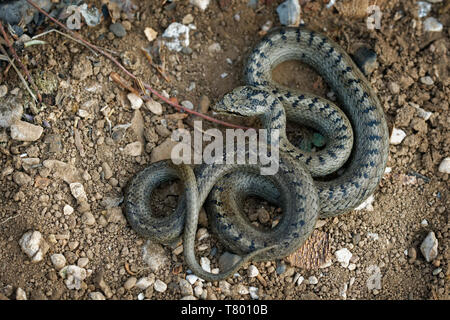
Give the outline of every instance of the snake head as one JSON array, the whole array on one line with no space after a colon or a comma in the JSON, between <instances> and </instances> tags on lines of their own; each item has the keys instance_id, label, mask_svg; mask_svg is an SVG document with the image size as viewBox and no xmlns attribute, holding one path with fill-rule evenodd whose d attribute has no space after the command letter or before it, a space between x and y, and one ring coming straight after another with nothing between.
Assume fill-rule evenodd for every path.
<instances>
[{"instance_id":1,"label":"snake head","mask_svg":"<svg viewBox=\"0 0 450 320\"><path fill-rule=\"evenodd\" d=\"M270 99L271 100L276 99L266 90L250 86L242 86L234 89L232 92L225 94L223 98L212 107L212 110L219 114L230 114L247 117L261 115L267 112Z\"/></svg>"}]
</instances>

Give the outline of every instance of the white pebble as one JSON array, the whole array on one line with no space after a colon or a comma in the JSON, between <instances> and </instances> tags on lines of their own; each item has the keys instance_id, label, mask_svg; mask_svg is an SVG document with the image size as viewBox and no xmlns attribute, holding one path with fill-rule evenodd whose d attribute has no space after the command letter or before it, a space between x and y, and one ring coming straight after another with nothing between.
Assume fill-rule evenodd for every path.
<instances>
[{"instance_id":1,"label":"white pebble","mask_svg":"<svg viewBox=\"0 0 450 320\"><path fill-rule=\"evenodd\" d=\"M430 17L426 19L423 24L424 25L424 29L425 31L436 32L441 32L443 29L443 25L437 19L433 17Z\"/></svg>"},{"instance_id":2,"label":"white pebble","mask_svg":"<svg viewBox=\"0 0 450 320\"><path fill-rule=\"evenodd\" d=\"M318 281L317 277L313 276L310 276L308 279L308 283L312 285L314 285L318 283Z\"/></svg>"},{"instance_id":3,"label":"white pebble","mask_svg":"<svg viewBox=\"0 0 450 320\"><path fill-rule=\"evenodd\" d=\"M237 292L241 295L244 295L249 294L249 290L244 285L240 284L239 284L237 288Z\"/></svg>"},{"instance_id":4,"label":"white pebble","mask_svg":"<svg viewBox=\"0 0 450 320\"><path fill-rule=\"evenodd\" d=\"M352 263L350 263L348 267L348 270L352 271L356 269L356 264Z\"/></svg>"},{"instance_id":5,"label":"white pebble","mask_svg":"<svg viewBox=\"0 0 450 320\"><path fill-rule=\"evenodd\" d=\"M446 157L440 164L438 170L442 173L450 174L450 157Z\"/></svg>"},{"instance_id":6,"label":"white pebble","mask_svg":"<svg viewBox=\"0 0 450 320\"><path fill-rule=\"evenodd\" d=\"M256 287L251 287L253 286L249 287L249 293L251 298L255 300L259 299L259 297L257 293L258 293L259 289Z\"/></svg>"},{"instance_id":7,"label":"white pebble","mask_svg":"<svg viewBox=\"0 0 450 320\"><path fill-rule=\"evenodd\" d=\"M292 26L298 26L300 22L300 17L301 9L298 0L287 0L278 6L276 10L280 20L281 25Z\"/></svg>"},{"instance_id":8,"label":"white pebble","mask_svg":"<svg viewBox=\"0 0 450 320\"><path fill-rule=\"evenodd\" d=\"M54 266L57 271L61 270L66 264L66 259L64 255L62 254L53 254L50 258Z\"/></svg>"},{"instance_id":9,"label":"white pebble","mask_svg":"<svg viewBox=\"0 0 450 320\"><path fill-rule=\"evenodd\" d=\"M200 297L201 296L203 292L203 288L199 285L195 287L194 290L194 294L196 297Z\"/></svg>"},{"instance_id":10,"label":"white pebble","mask_svg":"<svg viewBox=\"0 0 450 320\"><path fill-rule=\"evenodd\" d=\"M250 278L257 277L259 273L259 271L257 267L253 265L250 265L248 268L247 273Z\"/></svg>"},{"instance_id":11,"label":"white pebble","mask_svg":"<svg viewBox=\"0 0 450 320\"><path fill-rule=\"evenodd\" d=\"M406 133L402 130L394 127L390 138L390 143L394 145L398 145L399 144L403 141L406 136Z\"/></svg>"},{"instance_id":12,"label":"white pebble","mask_svg":"<svg viewBox=\"0 0 450 320\"><path fill-rule=\"evenodd\" d=\"M43 238L41 233L37 231L28 231L23 235L19 241L19 245L20 245L23 252L30 258L33 263L36 263L42 261L44 256L48 250L49 246Z\"/></svg>"},{"instance_id":13,"label":"white pebble","mask_svg":"<svg viewBox=\"0 0 450 320\"><path fill-rule=\"evenodd\" d=\"M84 188L82 184L78 182L74 182L74 183L69 184L70 189L72 194L77 201L87 201L87 197Z\"/></svg>"},{"instance_id":14,"label":"white pebble","mask_svg":"<svg viewBox=\"0 0 450 320\"><path fill-rule=\"evenodd\" d=\"M201 257L200 260L200 262L202 269L208 272L211 272L210 260L209 259L205 257Z\"/></svg>"},{"instance_id":15,"label":"white pebble","mask_svg":"<svg viewBox=\"0 0 450 320\"><path fill-rule=\"evenodd\" d=\"M430 86L434 84L434 83L433 79L429 76L424 76L426 77L421 77L420 79L421 83L426 84L424 85L428 85Z\"/></svg>"},{"instance_id":16,"label":"white pebble","mask_svg":"<svg viewBox=\"0 0 450 320\"><path fill-rule=\"evenodd\" d=\"M428 221L425 219L424 218L421 222L421 225L425 227L428 226Z\"/></svg>"},{"instance_id":17,"label":"white pebble","mask_svg":"<svg viewBox=\"0 0 450 320\"><path fill-rule=\"evenodd\" d=\"M429 233L422 243L420 247L420 249L427 262L431 262L432 261L437 257L438 253L438 241L434 233L435 232L429 232Z\"/></svg>"},{"instance_id":18,"label":"white pebble","mask_svg":"<svg viewBox=\"0 0 450 320\"><path fill-rule=\"evenodd\" d=\"M193 110L194 108L194 107L193 103L187 100L184 101L183 102L182 100L181 105L188 109Z\"/></svg>"},{"instance_id":19,"label":"white pebble","mask_svg":"<svg viewBox=\"0 0 450 320\"><path fill-rule=\"evenodd\" d=\"M154 100L150 100L146 102L146 107L153 113L157 115L161 115L163 111L162 105L158 102Z\"/></svg>"},{"instance_id":20,"label":"white pebble","mask_svg":"<svg viewBox=\"0 0 450 320\"><path fill-rule=\"evenodd\" d=\"M143 103L143 100L137 95L133 93L129 93L127 96L127 97L131 104L131 108L137 110L135 109L139 109L142 105Z\"/></svg>"},{"instance_id":21,"label":"white pebble","mask_svg":"<svg viewBox=\"0 0 450 320\"><path fill-rule=\"evenodd\" d=\"M227 77L228 75L228 73L222 73L221 76L222 79Z\"/></svg>"},{"instance_id":22,"label":"white pebble","mask_svg":"<svg viewBox=\"0 0 450 320\"><path fill-rule=\"evenodd\" d=\"M144 300L145 296L143 293L139 293L138 296L138 300Z\"/></svg>"},{"instance_id":23,"label":"white pebble","mask_svg":"<svg viewBox=\"0 0 450 320\"><path fill-rule=\"evenodd\" d=\"M374 201L374 197L375 196L371 195L362 203L356 208L353 210L358 210L356 211L362 210L373 211L374 209L372 204Z\"/></svg>"},{"instance_id":24,"label":"white pebble","mask_svg":"<svg viewBox=\"0 0 450 320\"><path fill-rule=\"evenodd\" d=\"M74 208L69 205L66 204L63 209L64 216L65 215L70 215L74 212Z\"/></svg>"},{"instance_id":25,"label":"white pebble","mask_svg":"<svg viewBox=\"0 0 450 320\"><path fill-rule=\"evenodd\" d=\"M157 32L153 29L149 27L147 27L146 29L145 27L144 33L148 41L151 42L156 39L158 32Z\"/></svg>"},{"instance_id":26,"label":"white pebble","mask_svg":"<svg viewBox=\"0 0 450 320\"><path fill-rule=\"evenodd\" d=\"M349 264L349 262L352 256L352 254L346 247L335 252L335 255L337 260L341 265L342 267L347 268Z\"/></svg>"},{"instance_id":27,"label":"white pebble","mask_svg":"<svg viewBox=\"0 0 450 320\"><path fill-rule=\"evenodd\" d=\"M210 0L190 0L190 3L196 6L202 10L205 10L208 6L210 2Z\"/></svg>"},{"instance_id":28,"label":"white pebble","mask_svg":"<svg viewBox=\"0 0 450 320\"><path fill-rule=\"evenodd\" d=\"M60 270L59 274L64 280L65 278L64 282L69 290L79 290L81 289L81 285L84 279L86 279L87 275L87 271L83 268L73 265L69 265Z\"/></svg>"},{"instance_id":29,"label":"white pebble","mask_svg":"<svg viewBox=\"0 0 450 320\"><path fill-rule=\"evenodd\" d=\"M22 288L18 287L16 291L16 300L27 300L27 297L25 292Z\"/></svg>"},{"instance_id":30,"label":"white pebble","mask_svg":"<svg viewBox=\"0 0 450 320\"><path fill-rule=\"evenodd\" d=\"M154 285L154 289L159 292L165 292L167 288L167 284L166 284L162 281L158 279L158 280L155 281Z\"/></svg>"},{"instance_id":31,"label":"white pebble","mask_svg":"<svg viewBox=\"0 0 450 320\"><path fill-rule=\"evenodd\" d=\"M143 277L138 280L135 286L142 290L145 290L153 284L154 284L155 280L154 277Z\"/></svg>"},{"instance_id":32,"label":"white pebble","mask_svg":"<svg viewBox=\"0 0 450 320\"><path fill-rule=\"evenodd\" d=\"M196 275L192 274L186 276L186 280L192 285L199 279Z\"/></svg>"}]
</instances>

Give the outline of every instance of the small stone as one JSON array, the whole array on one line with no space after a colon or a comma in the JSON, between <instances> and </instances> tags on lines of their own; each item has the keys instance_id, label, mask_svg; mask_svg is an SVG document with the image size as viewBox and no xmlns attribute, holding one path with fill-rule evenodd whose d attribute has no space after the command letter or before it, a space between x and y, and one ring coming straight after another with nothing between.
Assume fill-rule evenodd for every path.
<instances>
[{"instance_id":1,"label":"small stone","mask_svg":"<svg viewBox=\"0 0 450 320\"><path fill-rule=\"evenodd\" d=\"M207 8L210 2L210 0L190 0L190 3L196 6L202 10L203 11Z\"/></svg>"},{"instance_id":2,"label":"small stone","mask_svg":"<svg viewBox=\"0 0 450 320\"><path fill-rule=\"evenodd\" d=\"M186 276L186 280L192 285L198 280L199 280L198 276L197 276L193 274L190 274Z\"/></svg>"},{"instance_id":3,"label":"small stone","mask_svg":"<svg viewBox=\"0 0 450 320\"><path fill-rule=\"evenodd\" d=\"M0 88L0 98L2 98L6 95L8 91L8 87L5 85L1 85Z\"/></svg>"},{"instance_id":4,"label":"small stone","mask_svg":"<svg viewBox=\"0 0 450 320\"><path fill-rule=\"evenodd\" d=\"M183 24L187 25L193 22L194 20L194 16L193 18L192 14L187 14L187 15L183 17L182 22Z\"/></svg>"},{"instance_id":5,"label":"small stone","mask_svg":"<svg viewBox=\"0 0 450 320\"><path fill-rule=\"evenodd\" d=\"M173 254L178 255L182 253L184 249L182 245L179 246L173 250Z\"/></svg>"},{"instance_id":6,"label":"small stone","mask_svg":"<svg viewBox=\"0 0 450 320\"><path fill-rule=\"evenodd\" d=\"M201 257L200 260L200 264L203 270L208 271L206 272L211 272L210 260L209 259L205 257Z\"/></svg>"},{"instance_id":7,"label":"small stone","mask_svg":"<svg viewBox=\"0 0 450 320\"><path fill-rule=\"evenodd\" d=\"M229 269L239 261L240 261L241 257L238 255L233 254L228 252L224 252L219 259L219 268L222 270L227 270Z\"/></svg>"},{"instance_id":8,"label":"small stone","mask_svg":"<svg viewBox=\"0 0 450 320\"><path fill-rule=\"evenodd\" d=\"M165 292L167 288L167 284L162 281L158 279L158 280L155 281L154 285L154 289L159 292Z\"/></svg>"},{"instance_id":9,"label":"small stone","mask_svg":"<svg viewBox=\"0 0 450 320\"><path fill-rule=\"evenodd\" d=\"M64 216L65 215L67 216L70 215L74 212L74 208L71 206L66 204L63 209Z\"/></svg>"},{"instance_id":10,"label":"small stone","mask_svg":"<svg viewBox=\"0 0 450 320\"><path fill-rule=\"evenodd\" d=\"M420 247L421 251L427 262L431 262L432 261L437 257L438 253L438 241L434 233L435 232L429 232L427 236L422 243Z\"/></svg>"},{"instance_id":11,"label":"small stone","mask_svg":"<svg viewBox=\"0 0 450 320\"><path fill-rule=\"evenodd\" d=\"M268 211L263 207L262 207L257 210L258 218L258 220L262 223L267 223L270 219L270 215Z\"/></svg>"},{"instance_id":12,"label":"small stone","mask_svg":"<svg viewBox=\"0 0 450 320\"><path fill-rule=\"evenodd\" d=\"M424 227L428 226L429 224L427 220L425 219L424 218L421 222L421 225Z\"/></svg>"},{"instance_id":13,"label":"small stone","mask_svg":"<svg viewBox=\"0 0 450 320\"><path fill-rule=\"evenodd\" d=\"M181 105L188 109L193 110L194 108L193 104L191 104L193 103L187 100L184 101L183 102L182 100Z\"/></svg>"},{"instance_id":14,"label":"small stone","mask_svg":"<svg viewBox=\"0 0 450 320\"><path fill-rule=\"evenodd\" d=\"M317 277L313 276L310 276L308 279L308 283L312 285L314 285L318 283L318 281Z\"/></svg>"},{"instance_id":15,"label":"small stone","mask_svg":"<svg viewBox=\"0 0 450 320\"><path fill-rule=\"evenodd\" d=\"M85 201L87 201L87 198L86 193L82 184L78 182L73 182L75 183L70 183L69 186L72 194L76 200L80 202Z\"/></svg>"},{"instance_id":16,"label":"small stone","mask_svg":"<svg viewBox=\"0 0 450 320\"><path fill-rule=\"evenodd\" d=\"M280 20L281 25L292 26L298 26L300 22L301 6L300 8L299 1L297 0L287 0L278 6L276 10Z\"/></svg>"},{"instance_id":17,"label":"small stone","mask_svg":"<svg viewBox=\"0 0 450 320\"><path fill-rule=\"evenodd\" d=\"M153 274L150 276L141 278L137 281L136 286L137 287L142 290L146 290L148 288L152 285L153 285L155 281L155 277Z\"/></svg>"},{"instance_id":18,"label":"small stone","mask_svg":"<svg viewBox=\"0 0 450 320\"><path fill-rule=\"evenodd\" d=\"M443 173L450 174L450 157L446 157L440 164L438 170L439 172Z\"/></svg>"},{"instance_id":19,"label":"small stone","mask_svg":"<svg viewBox=\"0 0 450 320\"><path fill-rule=\"evenodd\" d=\"M80 268L84 268L88 265L89 261L89 259L85 257L83 257L78 259L77 264Z\"/></svg>"},{"instance_id":20,"label":"small stone","mask_svg":"<svg viewBox=\"0 0 450 320\"><path fill-rule=\"evenodd\" d=\"M28 231L23 235L19 241L19 245L20 245L23 252L30 258L33 263L36 263L42 261L44 256L47 253L49 246L42 236L42 234L38 231Z\"/></svg>"},{"instance_id":21,"label":"small stone","mask_svg":"<svg viewBox=\"0 0 450 320\"><path fill-rule=\"evenodd\" d=\"M197 234L196 236L198 241L200 241L209 237L209 234L206 228L200 228L199 230L198 228Z\"/></svg>"},{"instance_id":22,"label":"small stone","mask_svg":"<svg viewBox=\"0 0 450 320\"><path fill-rule=\"evenodd\" d=\"M54 254L50 257L54 266L57 271L61 270L66 264L66 258L61 254Z\"/></svg>"},{"instance_id":23,"label":"small stone","mask_svg":"<svg viewBox=\"0 0 450 320\"><path fill-rule=\"evenodd\" d=\"M408 249L407 253L412 263L413 262L416 260L417 254L416 249L412 247Z\"/></svg>"},{"instance_id":24,"label":"small stone","mask_svg":"<svg viewBox=\"0 0 450 320\"><path fill-rule=\"evenodd\" d=\"M433 79L429 76L424 76L426 77L421 77L420 79L421 83L422 83L426 85L432 86L434 83Z\"/></svg>"},{"instance_id":25,"label":"small stone","mask_svg":"<svg viewBox=\"0 0 450 320\"><path fill-rule=\"evenodd\" d=\"M377 56L376 52L369 48L364 46L363 46L356 50L356 51L353 55L353 59L360 69L366 76L369 75L378 67Z\"/></svg>"},{"instance_id":26,"label":"small stone","mask_svg":"<svg viewBox=\"0 0 450 320\"><path fill-rule=\"evenodd\" d=\"M304 280L305 280L303 276L299 275L299 276L296 282L298 286L302 284Z\"/></svg>"},{"instance_id":27,"label":"small stone","mask_svg":"<svg viewBox=\"0 0 450 320\"><path fill-rule=\"evenodd\" d=\"M228 282L224 280L220 280L222 281L219 281L219 288L224 295L226 296L230 296L231 294L231 284Z\"/></svg>"},{"instance_id":28,"label":"small stone","mask_svg":"<svg viewBox=\"0 0 450 320\"><path fill-rule=\"evenodd\" d=\"M400 86L395 82L390 82L388 85L388 87L392 94L398 94L400 91Z\"/></svg>"},{"instance_id":29,"label":"small stone","mask_svg":"<svg viewBox=\"0 0 450 320\"><path fill-rule=\"evenodd\" d=\"M144 33L148 41L151 42L156 39L158 32L157 32L153 29L149 27L147 27L146 29L145 27Z\"/></svg>"},{"instance_id":30,"label":"small stone","mask_svg":"<svg viewBox=\"0 0 450 320\"><path fill-rule=\"evenodd\" d=\"M18 172L14 172L13 176L13 180L16 184L20 186L24 186L32 183L32 178L28 175L26 173L20 172L16 171Z\"/></svg>"},{"instance_id":31,"label":"small stone","mask_svg":"<svg viewBox=\"0 0 450 320\"><path fill-rule=\"evenodd\" d=\"M195 296L191 295L187 296L185 296L180 299L181 300L198 300Z\"/></svg>"},{"instance_id":32,"label":"small stone","mask_svg":"<svg viewBox=\"0 0 450 320\"><path fill-rule=\"evenodd\" d=\"M126 290L130 290L131 289L136 285L137 279L136 277L131 277L129 278L128 278L126 282L125 282L123 286Z\"/></svg>"},{"instance_id":33,"label":"small stone","mask_svg":"<svg viewBox=\"0 0 450 320\"><path fill-rule=\"evenodd\" d=\"M146 107L153 113L157 115L161 115L163 111L162 105L158 102L154 100L148 100L146 103Z\"/></svg>"},{"instance_id":34,"label":"small stone","mask_svg":"<svg viewBox=\"0 0 450 320\"><path fill-rule=\"evenodd\" d=\"M335 252L335 255L338 262L342 264L340 265L345 268L346 268L349 266L349 262L352 256L352 254L346 247Z\"/></svg>"},{"instance_id":35,"label":"small stone","mask_svg":"<svg viewBox=\"0 0 450 320\"><path fill-rule=\"evenodd\" d=\"M435 32L441 32L443 29L443 25L437 19L433 17L429 17L423 22L424 30L424 31Z\"/></svg>"},{"instance_id":36,"label":"small stone","mask_svg":"<svg viewBox=\"0 0 450 320\"><path fill-rule=\"evenodd\" d=\"M257 267L253 265L250 265L247 271L247 273L250 278L257 277L259 275L259 271Z\"/></svg>"},{"instance_id":37,"label":"small stone","mask_svg":"<svg viewBox=\"0 0 450 320\"><path fill-rule=\"evenodd\" d=\"M107 221L108 222L125 225L126 223L126 219L122 211L122 208L120 207L113 207L107 209L106 217Z\"/></svg>"},{"instance_id":38,"label":"small stone","mask_svg":"<svg viewBox=\"0 0 450 320\"><path fill-rule=\"evenodd\" d=\"M135 110L140 108L142 106L143 102L142 98L137 95L133 93L129 93L127 96L127 97L131 104L131 108Z\"/></svg>"},{"instance_id":39,"label":"small stone","mask_svg":"<svg viewBox=\"0 0 450 320\"><path fill-rule=\"evenodd\" d=\"M106 300L105 296L100 292L91 292L89 295L90 299L93 300Z\"/></svg>"},{"instance_id":40,"label":"small stone","mask_svg":"<svg viewBox=\"0 0 450 320\"><path fill-rule=\"evenodd\" d=\"M369 291L376 290L381 290L381 280L382 276L381 271L379 267L375 265L370 265L366 270L369 275L370 275L367 280L366 284Z\"/></svg>"},{"instance_id":41,"label":"small stone","mask_svg":"<svg viewBox=\"0 0 450 320\"><path fill-rule=\"evenodd\" d=\"M139 293L138 296L138 300L144 300L145 297L144 293Z\"/></svg>"},{"instance_id":42,"label":"small stone","mask_svg":"<svg viewBox=\"0 0 450 320\"><path fill-rule=\"evenodd\" d=\"M214 53L218 53L222 51L222 49L219 43L215 42L217 43L214 43L208 46L208 52L214 54Z\"/></svg>"},{"instance_id":43,"label":"small stone","mask_svg":"<svg viewBox=\"0 0 450 320\"><path fill-rule=\"evenodd\" d=\"M18 287L16 291L16 300L27 300L27 297L25 292L22 288Z\"/></svg>"},{"instance_id":44,"label":"small stone","mask_svg":"<svg viewBox=\"0 0 450 320\"><path fill-rule=\"evenodd\" d=\"M437 269L433 270L432 274L435 276L436 276L440 273L442 272L442 268L435 268Z\"/></svg>"},{"instance_id":45,"label":"small stone","mask_svg":"<svg viewBox=\"0 0 450 320\"><path fill-rule=\"evenodd\" d=\"M140 141L136 141L128 144L123 149L124 154L127 154L125 155L136 157L141 155L143 150L143 146L141 142Z\"/></svg>"},{"instance_id":46,"label":"small stone","mask_svg":"<svg viewBox=\"0 0 450 320\"><path fill-rule=\"evenodd\" d=\"M170 138L172 137L168 137L165 141L158 146L153 149L151 153L150 162L152 163L163 160L171 159L171 157L172 149L180 142L174 141Z\"/></svg>"},{"instance_id":47,"label":"small stone","mask_svg":"<svg viewBox=\"0 0 450 320\"><path fill-rule=\"evenodd\" d=\"M402 130L394 127L390 138L390 143L394 145L398 145L399 144L403 141L406 136L406 133Z\"/></svg>"},{"instance_id":48,"label":"small stone","mask_svg":"<svg viewBox=\"0 0 450 320\"><path fill-rule=\"evenodd\" d=\"M210 98L209 100L208 96L201 96L200 99L199 104L200 108L200 112L205 114L206 113L208 112L210 105Z\"/></svg>"},{"instance_id":49,"label":"small stone","mask_svg":"<svg viewBox=\"0 0 450 320\"><path fill-rule=\"evenodd\" d=\"M148 265L153 272L157 272L169 263L168 258L164 249L160 244L154 243L150 241L146 241L148 242L143 246L143 258L144 262Z\"/></svg>"},{"instance_id":50,"label":"small stone","mask_svg":"<svg viewBox=\"0 0 450 320\"><path fill-rule=\"evenodd\" d=\"M64 280L65 278L64 282L69 290L80 290L82 285L82 282L86 279L87 275L87 271L83 268L73 265L69 265L60 270L59 274Z\"/></svg>"},{"instance_id":51,"label":"small stone","mask_svg":"<svg viewBox=\"0 0 450 320\"><path fill-rule=\"evenodd\" d=\"M95 218L92 213L88 211L83 214L81 218L82 223L83 223L88 226L91 226L95 224L96 222Z\"/></svg>"},{"instance_id":52,"label":"small stone","mask_svg":"<svg viewBox=\"0 0 450 320\"><path fill-rule=\"evenodd\" d=\"M184 279L181 279L179 283L180 291L182 296L186 296L193 295L193 291L191 283L188 283L190 282Z\"/></svg>"},{"instance_id":53,"label":"small stone","mask_svg":"<svg viewBox=\"0 0 450 320\"><path fill-rule=\"evenodd\" d=\"M194 295L199 298L202 296L203 292L203 288L199 285L195 287L194 290Z\"/></svg>"},{"instance_id":54,"label":"small stone","mask_svg":"<svg viewBox=\"0 0 450 320\"><path fill-rule=\"evenodd\" d=\"M109 30L116 36L120 38L125 37L127 33L124 27L121 23L113 23L109 26Z\"/></svg>"},{"instance_id":55,"label":"small stone","mask_svg":"<svg viewBox=\"0 0 450 320\"><path fill-rule=\"evenodd\" d=\"M23 121L19 120L15 122L10 126L10 134L12 139L22 141L27 141L29 142L38 140L41 136L43 132L43 128L42 127Z\"/></svg>"},{"instance_id":56,"label":"small stone","mask_svg":"<svg viewBox=\"0 0 450 320\"><path fill-rule=\"evenodd\" d=\"M356 269L356 264L352 263L350 263L348 267L348 270L352 271Z\"/></svg>"},{"instance_id":57,"label":"small stone","mask_svg":"<svg viewBox=\"0 0 450 320\"><path fill-rule=\"evenodd\" d=\"M238 284L236 288L237 293L239 293L241 295L245 295L249 294L249 290L242 284Z\"/></svg>"},{"instance_id":58,"label":"small stone","mask_svg":"<svg viewBox=\"0 0 450 320\"><path fill-rule=\"evenodd\" d=\"M249 290L250 297L254 300L260 299L259 298L258 293L259 289L256 287L251 286L248 290Z\"/></svg>"}]
</instances>

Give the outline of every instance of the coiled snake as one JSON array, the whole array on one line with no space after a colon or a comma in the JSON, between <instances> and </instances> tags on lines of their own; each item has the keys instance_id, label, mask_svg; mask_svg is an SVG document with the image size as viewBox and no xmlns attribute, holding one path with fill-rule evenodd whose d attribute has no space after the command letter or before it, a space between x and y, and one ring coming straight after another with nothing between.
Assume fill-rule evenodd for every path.
<instances>
[{"instance_id":1,"label":"coiled snake","mask_svg":"<svg viewBox=\"0 0 450 320\"><path fill-rule=\"evenodd\" d=\"M260 116L264 128L280 130L280 168L278 174L271 176L258 176L258 165L201 165L193 171L187 165L173 166L168 160L153 164L135 176L128 187L125 204L128 221L139 234L163 243L169 243L184 233L184 254L187 264L194 273L208 281L220 280L232 275L243 263L251 259L260 260L270 260L283 257L300 247L312 231L318 216L325 218L350 211L362 203L376 188L384 172L388 155L388 130L381 104L367 80L352 60L338 45L322 34L301 27L276 29L270 33L258 44L249 57L245 70L246 87L239 87L228 94L212 108L217 112L235 113L244 116ZM199 209L205 203L211 227L226 248L245 256L229 270L214 274L204 271L195 259L194 245ZM289 60L299 60L313 67L325 80L336 94L342 110L327 99L282 87L271 79L271 71L277 64ZM283 208L283 215L279 224L268 232L264 232L252 226L242 212L242 203L248 195L257 195ZM172 180L179 176L185 185L185 192L173 214L163 219L152 217L148 202L152 190L165 181ZM290 144L285 135L286 118L297 123L315 128L329 140L324 150L306 153Z\"/></svg>"}]
</instances>

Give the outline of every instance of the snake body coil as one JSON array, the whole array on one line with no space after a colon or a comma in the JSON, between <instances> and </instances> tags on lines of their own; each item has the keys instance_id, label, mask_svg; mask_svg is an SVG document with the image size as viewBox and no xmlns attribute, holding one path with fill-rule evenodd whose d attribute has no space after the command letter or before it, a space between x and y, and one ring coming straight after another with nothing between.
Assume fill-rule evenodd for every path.
<instances>
[{"instance_id":1,"label":"snake body coil","mask_svg":"<svg viewBox=\"0 0 450 320\"><path fill-rule=\"evenodd\" d=\"M187 264L197 274L206 280L218 280L231 275L236 268L249 259L268 260L286 256L301 245L312 230L318 209L320 217L328 217L352 210L364 201L376 188L384 172L388 154L388 130L380 102L366 79L348 55L336 44L324 35L302 28L282 28L269 33L250 55L245 71L245 78L248 86L239 88L228 94L212 108L217 111L260 116L265 127L269 129L280 129L280 173L272 177L261 176L250 166L222 165L202 165L195 169L198 195L195 190L194 177L184 165L180 169L184 178L187 191L180 200L175 213L164 219L152 218L147 199L156 185L181 175L166 161L153 164L135 177L128 188L126 199L127 217L132 227L141 235L167 243L180 236L184 229L184 251ZM194 251L194 242L199 210L207 197L206 205L211 227L225 246L245 256L235 267L218 275L207 274L196 262ZM322 98L283 87L272 80L271 72L276 65L284 61L295 59L314 67L336 93L342 112L332 103ZM242 202L250 195L259 196L283 208L283 217L279 224L267 233L253 227L242 213ZM328 140L327 146L322 150L310 153L299 150L289 143L285 135L286 118L300 124L317 128ZM310 172L316 178L312 185ZM345 163L340 172L335 171ZM331 178L327 175L334 172Z\"/></svg>"}]
</instances>

